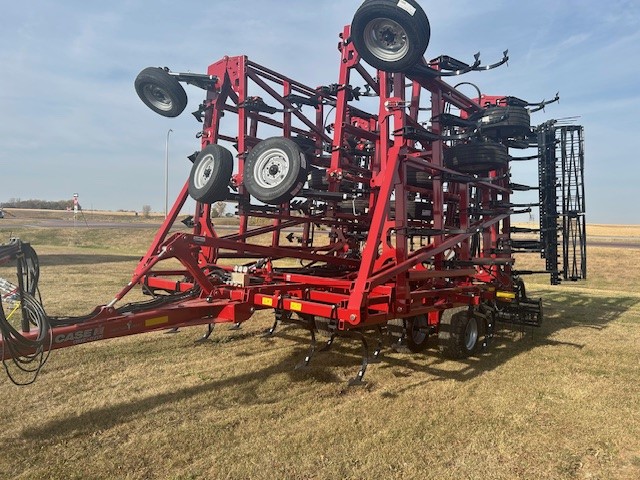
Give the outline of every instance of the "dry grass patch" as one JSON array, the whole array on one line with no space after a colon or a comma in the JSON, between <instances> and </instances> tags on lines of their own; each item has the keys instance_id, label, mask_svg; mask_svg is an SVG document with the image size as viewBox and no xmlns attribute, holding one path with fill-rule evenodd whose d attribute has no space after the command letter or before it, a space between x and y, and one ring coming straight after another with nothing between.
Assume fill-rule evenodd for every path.
<instances>
[{"instance_id":1,"label":"dry grass patch","mask_svg":"<svg viewBox=\"0 0 640 480\"><path fill-rule=\"evenodd\" d=\"M346 389L345 383L358 369L360 346L347 340L338 341L334 351L318 354L305 372L292 369L304 355L309 335L297 328L284 328L272 339L261 339L259 333L271 323L271 316L261 311L237 332L218 325L209 343L194 345L204 327L183 329L176 335L154 333L106 341L55 351L35 385L21 389L2 379L3 405L0 409L0 470L5 478L138 478L326 479L330 478L537 479L637 479L640 475L640 398L637 394L640 334L640 293L635 292L640 262L630 249L590 248L588 283L547 287L548 277L531 278L529 295L545 298L546 323L537 331L502 330L490 349L463 362L444 361L432 347L424 356L385 352L382 363L369 367L366 387ZM82 313L111 297L128 280L145 243L127 253L124 239L95 235L91 248L63 245L49 234L51 246L35 245L43 259L42 284L45 306L54 313ZM87 261L97 254L97 264Z\"/></svg>"},{"instance_id":2,"label":"dry grass patch","mask_svg":"<svg viewBox=\"0 0 640 480\"><path fill-rule=\"evenodd\" d=\"M586 228L587 237L616 237L633 238L640 241L640 225L608 225L588 224Z\"/></svg>"}]
</instances>

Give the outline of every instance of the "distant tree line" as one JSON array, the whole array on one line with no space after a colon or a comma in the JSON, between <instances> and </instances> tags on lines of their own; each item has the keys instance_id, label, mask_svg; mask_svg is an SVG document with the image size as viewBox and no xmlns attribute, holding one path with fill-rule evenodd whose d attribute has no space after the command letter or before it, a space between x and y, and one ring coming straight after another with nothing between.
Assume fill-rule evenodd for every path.
<instances>
[{"instance_id":1,"label":"distant tree line","mask_svg":"<svg viewBox=\"0 0 640 480\"><path fill-rule=\"evenodd\" d=\"M73 200L67 200L51 201L35 199L23 200L19 198L11 198L6 202L0 202L0 207L4 208L33 209L58 210L65 210L69 207L73 206Z\"/></svg>"},{"instance_id":2,"label":"distant tree line","mask_svg":"<svg viewBox=\"0 0 640 480\"><path fill-rule=\"evenodd\" d=\"M51 201L35 199L23 200L19 198L11 198L6 202L0 202L0 208L33 209L56 210L65 210L73 207L73 200L67 200ZM224 216L224 213L227 206L226 202L222 201L213 203L211 210L211 217L216 218ZM145 204L142 208L142 213L144 217L149 217L151 212L151 206Z\"/></svg>"}]
</instances>

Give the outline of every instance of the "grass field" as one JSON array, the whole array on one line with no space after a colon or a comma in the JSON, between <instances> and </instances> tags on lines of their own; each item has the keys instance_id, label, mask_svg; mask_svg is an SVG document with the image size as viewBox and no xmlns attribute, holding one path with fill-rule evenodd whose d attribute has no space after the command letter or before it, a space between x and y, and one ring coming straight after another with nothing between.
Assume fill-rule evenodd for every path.
<instances>
[{"instance_id":1,"label":"grass field","mask_svg":"<svg viewBox=\"0 0 640 480\"><path fill-rule=\"evenodd\" d=\"M589 247L589 280L551 288L546 276L527 278L529 296L543 296L546 318L542 328L534 331L502 330L489 350L465 361L442 360L434 347L421 356L385 351L382 363L369 367L364 387L346 388L346 381L357 372L361 350L357 344L340 340L332 352L317 354L307 371L292 370L304 355L309 335L300 329L285 328L268 341L258 336L273 320L267 313L257 314L237 332L220 325L208 343L197 345L193 343L205 327L186 328L174 335L152 333L54 351L34 386L17 387L0 377L3 404L0 408L0 478L34 479L147 478L193 479L206 478L257 479L411 478L448 479L640 479L640 281L640 227L590 226L590 233L609 245ZM11 227L13 234L33 243L42 260L41 287L45 306L50 314L80 314L110 300L128 278L155 231L153 227L127 230L28 228ZM535 263L533 257L521 257L517 267L524 268ZM8 227L0 225L0 235L4 241ZM11 279L5 268L0 275Z\"/></svg>"}]
</instances>

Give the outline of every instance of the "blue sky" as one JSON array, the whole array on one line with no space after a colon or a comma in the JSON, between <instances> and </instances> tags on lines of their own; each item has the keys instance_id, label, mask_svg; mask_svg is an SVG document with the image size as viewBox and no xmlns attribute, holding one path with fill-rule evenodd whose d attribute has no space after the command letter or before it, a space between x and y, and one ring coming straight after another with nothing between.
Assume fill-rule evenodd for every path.
<instances>
[{"instance_id":1,"label":"blue sky","mask_svg":"<svg viewBox=\"0 0 640 480\"><path fill-rule=\"evenodd\" d=\"M169 127L174 131L170 137L170 200L175 197L188 175L190 164L185 158L200 146L194 136L200 127L188 112L195 110L202 98L202 90L188 86L189 106L182 116L172 119L157 116L140 102L133 88L134 77L146 66L167 66L176 71L204 72L207 66L225 55L245 54L255 61L312 86L337 82L337 33L350 21L361 0L321 0L171 1L113 0L106 2L33 0L29 2L3 2L0 31L0 202L11 198L59 200L78 192L84 208L140 210L145 203L158 212L164 209L164 168L165 140ZM578 122L585 126L586 152L587 221L593 223L640 223L640 209L635 207L640 181L640 162L636 158L640 103L640 4L637 0L583 1L576 0L521 2L501 0L461 0L446 2L420 1L431 22L432 35L427 58L445 54L468 60L479 50L486 64L498 60L503 50L509 48L510 66L453 79L476 82L486 94L508 94L536 102L560 92L561 101L532 116L536 124L551 118L580 116ZM535 182L535 165L514 165L515 181Z\"/></svg>"}]
</instances>

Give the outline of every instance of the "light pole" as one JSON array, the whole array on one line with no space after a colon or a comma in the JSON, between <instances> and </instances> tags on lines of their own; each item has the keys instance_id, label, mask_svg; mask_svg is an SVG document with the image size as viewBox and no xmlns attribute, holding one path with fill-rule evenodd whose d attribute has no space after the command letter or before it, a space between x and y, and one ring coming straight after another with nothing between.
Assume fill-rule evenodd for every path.
<instances>
[{"instance_id":1,"label":"light pole","mask_svg":"<svg viewBox=\"0 0 640 480\"><path fill-rule=\"evenodd\" d=\"M165 211L164 209L165 219L166 219L168 215L168 176L169 154L169 135L174 130L169 129L166 136L165 153Z\"/></svg>"}]
</instances>

